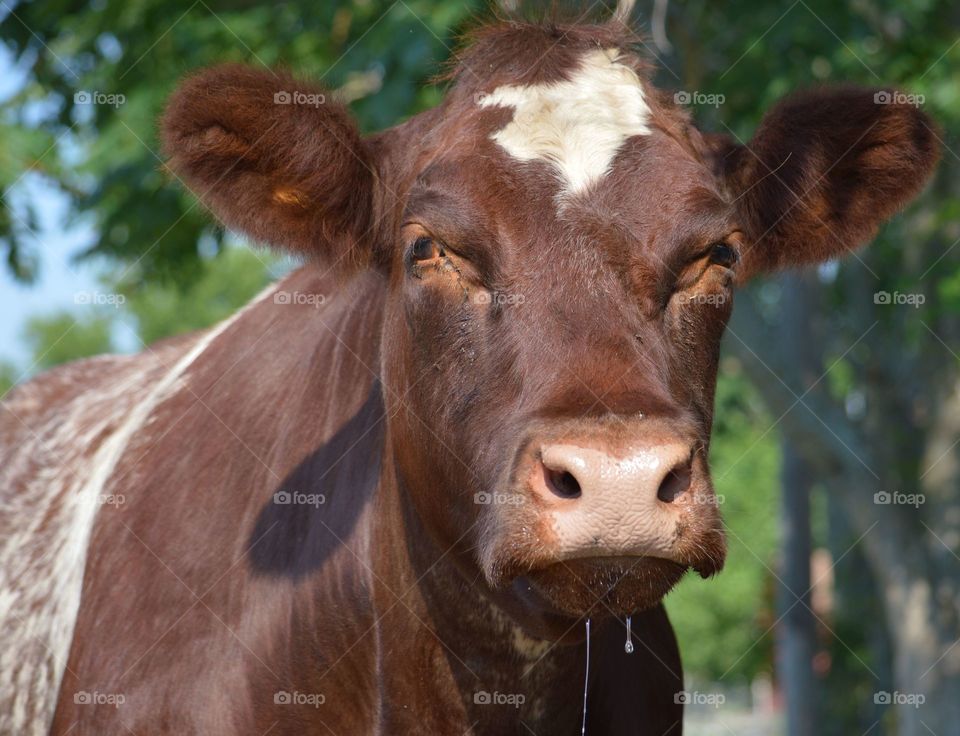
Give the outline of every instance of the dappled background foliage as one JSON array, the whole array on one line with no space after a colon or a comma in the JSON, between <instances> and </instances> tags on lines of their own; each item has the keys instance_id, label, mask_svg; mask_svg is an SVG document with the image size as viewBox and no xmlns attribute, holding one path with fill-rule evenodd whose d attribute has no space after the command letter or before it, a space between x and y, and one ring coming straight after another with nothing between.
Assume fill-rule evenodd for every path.
<instances>
[{"instance_id":1,"label":"dappled background foliage","mask_svg":"<svg viewBox=\"0 0 960 736\"><path fill-rule=\"evenodd\" d=\"M4 153L0 185L8 185L28 169L37 170L70 195L77 212L94 216L98 237L85 253L136 262L135 276L150 280L174 277L179 281L193 277L199 270L202 244L215 251L223 246L224 234L162 167L155 123L167 97L184 74L200 67L228 61L286 67L343 92L366 130L382 128L438 102L440 91L425 84L447 54L452 32L471 12L468 4L422 0L396 3L249 3L104 0L100 2L20 3L2 21L2 37L29 74L29 82L5 105L9 117L2 132ZM28 204L14 217L5 206L0 212L0 234L10 266L27 278L38 258L23 233L37 218ZM77 93L123 95L122 105L88 104Z\"/></svg>"}]
</instances>

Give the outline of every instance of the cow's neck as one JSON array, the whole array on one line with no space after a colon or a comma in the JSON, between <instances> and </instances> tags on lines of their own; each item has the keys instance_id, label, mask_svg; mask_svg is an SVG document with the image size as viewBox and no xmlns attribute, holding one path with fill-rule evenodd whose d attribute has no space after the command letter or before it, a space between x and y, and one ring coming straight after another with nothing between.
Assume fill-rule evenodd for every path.
<instances>
[{"instance_id":1,"label":"cow's neck","mask_svg":"<svg viewBox=\"0 0 960 736\"><path fill-rule=\"evenodd\" d=\"M252 550L261 574L271 581L268 595L288 601L274 606L280 617L274 630L288 632L286 645L276 647L261 689L276 687L275 675L301 691L323 693L329 703L347 701L353 705L326 724L338 733L470 733L517 733L517 712L510 702L483 706L473 701L487 693L515 701L523 696L522 718L538 733L574 732L581 711L585 649L582 642L555 646L525 634L503 608L481 592L478 582L456 567L450 552L431 538L397 476L384 412L383 387L375 374L383 282L371 277L356 281L327 305L321 319L299 314L295 325L301 353L270 347L286 363L309 366L310 387L290 399L290 414L283 414L291 468L271 491L323 495L326 501L318 508L268 504L253 538L271 530ZM680 686L672 675L654 672L665 661L671 672L680 672L675 644L661 609L651 617L651 638L632 659L624 659L622 634L609 625L594 628L590 692L612 693L622 683L635 695L645 679L666 690L660 698L669 700ZM323 293L323 287L307 269L284 283L284 289ZM329 718L332 710L317 709L316 718ZM613 679L601 688L596 684L604 675ZM635 618L637 633L643 634L644 622Z\"/></svg>"},{"instance_id":2,"label":"cow's neck","mask_svg":"<svg viewBox=\"0 0 960 736\"><path fill-rule=\"evenodd\" d=\"M478 709L473 701L497 693L504 700L524 699L524 711L531 724L548 716L576 719L585 658L582 645L556 645L527 635L500 607L489 599L455 564L451 552L436 544L423 526L392 467L384 466L374 537L384 554L377 555L375 605L381 618L378 628L380 671L387 674L383 682L385 701L392 703L403 702L422 725L425 713L435 720L428 732L461 732L478 717L490 719L484 732L498 732L498 724L506 725L517 713L509 703ZM430 680L431 688L409 689L410 678ZM426 702L404 702L405 692L416 698L427 697ZM404 713L395 711L395 716L403 721Z\"/></svg>"}]
</instances>

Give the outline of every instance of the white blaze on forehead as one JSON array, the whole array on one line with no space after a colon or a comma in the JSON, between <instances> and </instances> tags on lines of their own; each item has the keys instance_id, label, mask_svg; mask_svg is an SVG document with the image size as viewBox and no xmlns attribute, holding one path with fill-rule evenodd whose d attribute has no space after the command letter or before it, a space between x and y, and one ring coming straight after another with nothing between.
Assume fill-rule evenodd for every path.
<instances>
[{"instance_id":1,"label":"white blaze on forehead","mask_svg":"<svg viewBox=\"0 0 960 736\"><path fill-rule=\"evenodd\" d=\"M648 124L650 109L646 102L640 80L634 70L619 61L620 53L617 49L599 49L585 54L579 67L567 81L526 86L501 86L479 100L480 107L507 106L516 108L513 119L491 137L512 156L520 161L543 160L553 164L565 181L565 193L578 193L606 174L614 157L627 138L651 133Z\"/></svg>"}]
</instances>

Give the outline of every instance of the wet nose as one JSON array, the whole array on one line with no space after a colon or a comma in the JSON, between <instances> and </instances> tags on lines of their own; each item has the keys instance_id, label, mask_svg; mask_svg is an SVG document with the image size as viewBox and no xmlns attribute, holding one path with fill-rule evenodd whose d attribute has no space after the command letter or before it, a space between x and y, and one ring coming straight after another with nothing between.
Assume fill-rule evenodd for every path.
<instances>
[{"instance_id":1,"label":"wet nose","mask_svg":"<svg viewBox=\"0 0 960 736\"><path fill-rule=\"evenodd\" d=\"M671 558L675 545L680 517L686 507L683 497L691 491L694 443L677 438L630 448L625 452L613 454L603 449L572 444L551 444L540 447L539 461L533 464L528 486L538 497L544 512L550 517L560 550L571 555L647 555Z\"/></svg>"},{"instance_id":2,"label":"wet nose","mask_svg":"<svg viewBox=\"0 0 960 736\"><path fill-rule=\"evenodd\" d=\"M603 493L608 495L627 494L632 497L653 495L662 502L670 503L688 488L691 475L691 447L680 442L641 450L622 458L615 458L601 451L570 445L553 445L543 448L541 453L545 490L560 499L580 498L585 494L592 496Z\"/></svg>"}]
</instances>

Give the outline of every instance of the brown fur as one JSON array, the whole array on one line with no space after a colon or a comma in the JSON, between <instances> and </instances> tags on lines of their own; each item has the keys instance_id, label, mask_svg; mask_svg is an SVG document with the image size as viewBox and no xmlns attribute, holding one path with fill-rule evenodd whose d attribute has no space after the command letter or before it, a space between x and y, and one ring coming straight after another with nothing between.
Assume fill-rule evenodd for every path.
<instances>
[{"instance_id":1,"label":"brown fur","mask_svg":"<svg viewBox=\"0 0 960 736\"><path fill-rule=\"evenodd\" d=\"M715 143L719 152L719 170L736 202L750 241L741 280L759 272L827 260L857 248L874 236L879 226L919 192L940 155L934 123L920 110L907 104L877 104L875 94L889 91L836 85L793 94L768 113L749 145L733 145L727 136Z\"/></svg>"},{"instance_id":2,"label":"brown fur","mask_svg":"<svg viewBox=\"0 0 960 736\"><path fill-rule=\"evenodd\" d=\"M376 175L372 156L345 108L331 99L327 90L299 81L288 74L256 70L237 65L225 65L201 72L185 81L171 99L162 122L163 143L172 169L227 226L247 233L256 240L273 243L308 256L321 248L332 262L350 270L369 261L368 250L361 245L373 236L372 204ZM298 94L323 103L316 105L296 102ZM291 102L278 105L275 95L287 95Z\"/></svg>"}]
</instances>

